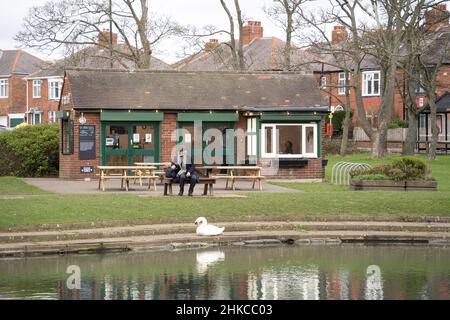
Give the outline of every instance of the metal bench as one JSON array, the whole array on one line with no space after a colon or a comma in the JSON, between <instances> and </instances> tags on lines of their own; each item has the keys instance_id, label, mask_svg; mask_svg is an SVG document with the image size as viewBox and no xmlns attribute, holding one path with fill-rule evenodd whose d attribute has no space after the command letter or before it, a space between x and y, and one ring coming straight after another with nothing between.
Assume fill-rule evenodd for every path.
<instances>
[{"instance_id":1,"label":"metal bench","mask_svg":"<svg viewBox=\"0 0 450 320\"><path fill-rule=\"evenodd\" d=\"M212 196L214 195L213 187L216 182L215 178L204 177L200 177L199 180L200 181L196 184L203 184L204 186L204 190L203 195L208 195L208 189L209 191L209 195ZM171 195L173 194L172 188L172 184L174 183L173 179L169 177L163 177L162 181L164 184L164 196ZM187 178L186 181L187 185L189 182L189 178Z\"/></svg>"}]
</instances>

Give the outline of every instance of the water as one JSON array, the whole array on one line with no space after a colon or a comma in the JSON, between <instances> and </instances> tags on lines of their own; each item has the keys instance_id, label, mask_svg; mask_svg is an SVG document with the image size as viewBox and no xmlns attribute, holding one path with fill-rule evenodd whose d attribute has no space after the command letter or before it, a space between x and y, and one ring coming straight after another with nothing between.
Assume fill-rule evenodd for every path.
<instances>
[{"instance_id":1,"label":"water","mask_svg":"<svg viewBox=\"0 0 450 320\"><path fill-rule=\"evenodd\" d=\"M353 245L331 246L285 246L272 247L219 247L198 250L92 255L74 255L0 260L0 299L166 299L285 299L450 299L450 247L412 246L371 246ZM81 271L81 290L71 290L67 288L67 266L78 265Z\"/></svg>"}]
</instances>

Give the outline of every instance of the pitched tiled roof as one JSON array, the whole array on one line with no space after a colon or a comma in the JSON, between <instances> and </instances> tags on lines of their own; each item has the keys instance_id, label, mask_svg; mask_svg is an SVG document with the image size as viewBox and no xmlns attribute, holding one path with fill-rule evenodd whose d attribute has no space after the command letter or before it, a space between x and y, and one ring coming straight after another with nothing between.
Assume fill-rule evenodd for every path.
<instances>
[{"instance_id":1,"label":"pitched tiled roof","mask_svg":"<svg viewBox=\"0 0 450 320\"><path fill-rule=\"evenodd\" d=\"M24 51L20 50L0 50L0 76L8 76L12 74L28 75L39 70L40 66L44 61Z\"/></svg>"},{"instance_id":2,"label":"pitched tiled roof","mask_svg":"<svg viewBox=\"0 0 450 320\"><path fill-rule=\"evenodd\" d=\"M275 37L254 38L249 44L244 46L244 58L246 66L246 70L251 71L282 70L284 65L283 56L283 51L285 46L285 42ZM233 70L232 62L232 58L229 46L225 43L222 43L214 49L208 51L204 50L198 53L188 57L172 65L174 69L182 71L218 71ZM297 49L292 51L292 63L296 70L302 70L303 59L303 50Z\"/></svg>"},{"instance_id":3,"label":"pitched tiled roof","mask_svg":"<svg viewBox=\"0 0 450 320\"><path fill-rule=\"evenodd\" d=\"M435 103L436 103L436 106L437 112L442 113L449 112L450 110L450 92L448 91L445 92L445 93L438 97ZM425 112L430 112L430 105L429 107L428 103L424 109Z\"/></svg>"},{"instance_id":4,"label":"pitched tiled roof","mask_svg":"<svg viewBox=\"0 0 450 320\"><path fill-rule=\"evenodd\" d=\"M57 76L63 76L65 68L75 67L84 68L103 68L105 69L110 68L110 57L108 49L103 49L97 46L91 46L74 53L68 57L49 64L43 65L42 69L35 73L29 76L29 78L43 78ZM122 70L131 69L135 69L135 65L132 61L123 59L115 58L113 64L113 68ZM151 58L151 70L172 70L169 64L153 56ZM116 49L119 50L125 50L126 46L119 44Z\"/></svg>"},{"instance_id":5,"label":"pitched tiled roof","mask_svg":"<svg viewBox=\"0 0 450 320\"><path fill-rule=\"evenodd\" d=\"M228 72L188 72L166 71L137 71L133 72L95 69L75 69L66 71L70 85L72 100L76 109L134 109L187 110L237 110L241 107L282 107L313 108L327 105L322 96L313 74L297 73L269 72L250 72L246 73Z\"/></svg>"}]
</instances>

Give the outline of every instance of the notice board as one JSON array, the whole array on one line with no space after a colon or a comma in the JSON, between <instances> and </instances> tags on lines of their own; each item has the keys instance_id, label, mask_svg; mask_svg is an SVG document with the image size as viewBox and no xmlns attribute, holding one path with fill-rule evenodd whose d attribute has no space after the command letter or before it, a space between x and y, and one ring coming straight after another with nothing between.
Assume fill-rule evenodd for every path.
<instances>
[{"instance_id":1,"label":"notice board","mask_svg":"<svg viewBox=\"0 0 450 320\"><path fill-rule=\"evenodd\" d=\"M79 125L79 160L96 160L96 129L95 125Z\"/></svg>"}]
</instances>

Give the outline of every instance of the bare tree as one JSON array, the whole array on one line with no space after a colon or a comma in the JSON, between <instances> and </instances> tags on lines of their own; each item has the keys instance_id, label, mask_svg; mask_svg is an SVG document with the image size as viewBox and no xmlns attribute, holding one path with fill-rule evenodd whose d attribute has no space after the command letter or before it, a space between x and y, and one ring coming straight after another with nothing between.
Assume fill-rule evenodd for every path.
<instances>
[{"instance_id":1,"label":"bare tree","mask_svg":"<svg viewBox=\"0 0 450 320\"><path fill-rule=\"evenodd\" d=\"M233 61L233 65L235 70L245 70L245 64L243 48L243 23L242 13L240 7L239 0L234 0L234 3L236 14L238 30L238 36L239 38L236 44L235 22L232 14L225 1L226 0L219 0L222 6L227 15L229 22L229 32L230 40L229 45L231 52Z\"/></svg>"},{"instance_id":2,"label":"bare tree","mask_svg":"<svg viewBox=\"0 0 450 320\"><path fill-rule=\"evenodd\" d=\"M312 43L322 55L331 55L334 59L324 59L328 64L349 72L353 79L352 87L355 97L360 125L372 142L372 158L378 158L383 157L387 151L387 131L394 112L394 100L397 79L396 75L400 62L400 50L406 38L406 29L414 18L414 9L421 4L421 0L330 0L330 7L320 15L301 14L315 31L316 37ZM362 78L364 66L364 61L373 60L380 70L379 88L380 106L378 110L378 123L374 129L368 121L362 95ZM326 36L326 25L332 23L338 23L350 31L346 40L338 44L332 43Z\"/></svg>"},{"instance_id":3,"label":"bare tree","mask_svg":"<svg viewBox=\"0 0 450 320\"><path fill-rule=\"evenodd\" d=\"M288 71L291 67L292 43L293 34L300 29L301 25L300 18L300 6L310 0L274 0L274 4L270 7L264 9L266 13L278 26L282 28L286 35L285 42L285 47L283 51L283 69Z\"/></svg>"},{"instance_id":4,"label":"bare tree","mask_svg":"<svg viewBox=\"0 0 450 320\"><path fill-rule=\"evenodd\" d=\"M24 20L23 29L14 38L25 47L34 48L49 52L65 48L69 52L76 48L83 48L94 45L98 45L99 35L103 35L104 27L113 26L124 42L124 47L105 45L103 49L111 51L111 59L132 61L136 68L144 69L150 67L151 63L152 48L163 40L180 33L182 28L168 17L150 17L149 13L148 0L117 0L112 2L112 10L110 0L64 0L60 1L52 0L41 6L36 6L32 8ZM110 37L101 40L107 44Z\"/></svg>"}]
</instances>

